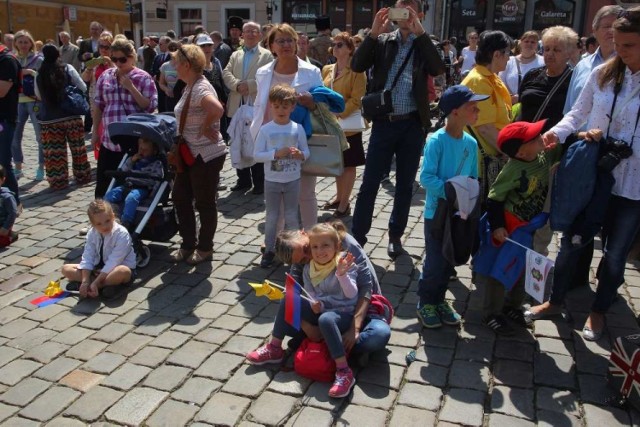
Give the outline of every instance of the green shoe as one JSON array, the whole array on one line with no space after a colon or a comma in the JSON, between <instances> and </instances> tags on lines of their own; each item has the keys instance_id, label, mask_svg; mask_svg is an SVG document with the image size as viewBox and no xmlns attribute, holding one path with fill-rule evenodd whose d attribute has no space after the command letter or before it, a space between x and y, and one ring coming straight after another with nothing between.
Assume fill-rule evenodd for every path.
<instances>
[{"instance_id":1,"label":"green shoe","mask_svg":"<svg viewBox=\"0 0 640 427\"><path fill-rule=\"evenodd\" d=\"M438 313L437 306L430 304L426 304L417 310L417 315L424 327L429 328L438 328L442 326L440 315Z\"/></svg>"},{"instance_id":2,"label":"green shoe","mask_svg":"<svg viewBox=\"0 0 640 427\"><path fill-rule=\"evenodd\" d=\"M437 305L436 308L441 320L444 324L455 326L460 324L461 320L461 316L454 310L448 302L444 302Z\"/></svg>"}]
</instances>

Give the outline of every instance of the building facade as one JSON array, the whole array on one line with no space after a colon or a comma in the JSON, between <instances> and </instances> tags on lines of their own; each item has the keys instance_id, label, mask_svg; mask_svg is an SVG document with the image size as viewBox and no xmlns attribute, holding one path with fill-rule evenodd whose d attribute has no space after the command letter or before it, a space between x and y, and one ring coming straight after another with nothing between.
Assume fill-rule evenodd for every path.
<instances>
[{"instance_id":1,"label":"building facade","mask_svg":"<svg viewBox=\"0 0 640 427\"><path fill-rule=\"evenodd\" d=\"M0 29L5 32L15 32L22 29L27 29L35 39L44 41L48 39L57 40L57 34L63 30L70 32L73 41L80 36L89 37L89 23L96 20L112 31L118 29L123 32L130 28L130 16L126 9L126 4L121 0L56 0L52 1L30 0L5 0L3 7L0 7Z\"/></svg>"}]
</instances>

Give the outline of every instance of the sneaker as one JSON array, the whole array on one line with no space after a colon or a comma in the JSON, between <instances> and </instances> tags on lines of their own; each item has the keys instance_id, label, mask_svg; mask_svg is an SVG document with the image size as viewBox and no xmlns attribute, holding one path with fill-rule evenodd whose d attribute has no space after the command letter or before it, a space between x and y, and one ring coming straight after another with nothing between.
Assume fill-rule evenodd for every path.
<instances>
[{"instance_id":1,"label":"sneaker","mask_svg":"<svg viewBox=\"0 0 640 427\"><path fill-rule=\"evenodd\" d=\"M37 168L35 179L36 181L40 181L44 180L45 174L44 168L41 166Z\"/></svg>"},{"instance_id":2,"label":"sneaker","mask_svg":"<svg viewBox=\"0 0 640 427\"><path fill-rule=\"evenodd\" d=\"M483 318L483 323L494 331L496 334L504 336L512 336L515 334L515 330L509 325L506 319L503 315L491 315Z\"/></svg>"},{"instance_id":3,"label":"sneaker","mask_svg":"<svg viewBox=\"0 0 640 427\"><path fill-rule=\"evenodd\" d=\"M419 319L425 328L438 328L442 326L442 322L439 313L438 315L437 305L426 304L417 310L417 314Z\"/></svg>"},{"instance_id":4,"label":"sneaker","mask_svg":"<svg viewBox=\"0 0 640 427\"><path fill-rule=\"evenodd\" d=\"M441 321L445 324L454 326L459 325L461 321L461 317L451 306L448 302L444 302L437 305L437 311L440 317Z\"/></svg>"},{"instance_id":5,"label":"sneaker","mask_svg":"<svg viewBox=\"0 0 640 427\"><path fill-rule=\"evenodd\" d=\"M349 367L345 369L338 369L336 372L336 376L333 384L328 393L329 397L335 398L339 398L346 397L350 393L352 389L355 384L355 379L352 371Z\"/></svg>"},{"instance_id":6,"label":"sneaker","mask_svg":"<svg viewBox=\"0 0 640 427\"><path fill-rule=\"evenodd\" d=\"M260 267L263 268L268 268L272 266L274 262L275 258L275 253L271 252L265 252L260 262Z\"/></svg>"},{"instance_id":7,"label":"sneaker","mask_svg":"<svg viewBox=\"0 0 640 427\"><path fill-rule=\"evenodd\" d=\"M267 344L247 354L246 359L252 364L257 366L269 363L281 363L283 359L284 355L284 351L281 347L277 347L270 344Z\"/></svg>"},{"instance_id":8,"label":"sneaker","mask_svg":"<svg viewBox=\"0 0 640 427\"><path fill-rule=\"evenodd\" d=\"M533 322L530 318L525 316L522 310L510 307L503 307L503 314L509 319L519 326L527 328L532 326Z\"/></svg>"}]
</instances>

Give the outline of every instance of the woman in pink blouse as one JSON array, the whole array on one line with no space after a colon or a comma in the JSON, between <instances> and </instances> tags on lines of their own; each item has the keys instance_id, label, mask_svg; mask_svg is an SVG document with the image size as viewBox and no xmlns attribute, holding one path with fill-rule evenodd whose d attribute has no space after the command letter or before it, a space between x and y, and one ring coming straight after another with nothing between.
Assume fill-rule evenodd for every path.
<instances>
[{"instance_id":1,"label":"woman in pink blouse","mask_svg":"<svg viewBox=\"0 0 640 427\"><path fill-rule=\"evenodd\" d=\"M110 61L115 64L115 68L110 68L103 72L97 82L92 113L93 120L92 139L92 145L101 147L97 165L95 197L102 198L106 192L109 184L109 178L104 174L108 170L116 170L125 153L131 149L137 149L134 145L127 147L111 142L108 131L108 125L113 122L123 121L130 114L143 112L151 113L157 108L157 92L154 80L148 73L136 67L136 53L133 45L123 36L116 36L110 48ZM101 123L103 128L102 134L98 129Z\"/></svg>"}]
</instances>

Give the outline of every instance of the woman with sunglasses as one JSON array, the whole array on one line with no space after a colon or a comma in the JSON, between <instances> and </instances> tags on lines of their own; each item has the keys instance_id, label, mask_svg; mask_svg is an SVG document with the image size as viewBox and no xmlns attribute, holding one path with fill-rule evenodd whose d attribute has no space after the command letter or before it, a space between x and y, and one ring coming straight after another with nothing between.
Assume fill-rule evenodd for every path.
<instances>
[{"instance_id":1,"label":"woman with sunglasses","mask_svg":"<svg viewBox=\"0 0 640 427\"><path fill-rule=\"evenodd\" d=\"M206 64L205 54L199 46L191 44L182 46L173 54L178 78L187 84L175 108L178 128L188 148L190 155L186 156L182 153L185 166L184 172L176 174L172 195L178 219L179 231L182 241L180 248L173 255L173 261L178 262L185 261L192 266L212 259L214 235L217 227L217 192L220 175L225 160L227 149L220 131L220 120L224 110L211 83L202 75ZM194 208L199 212L200 228L197 234Z\"/></svg>"},{"instance_id":2,"label":"woman with sunglasses","mask_svg":"<svg viewBox=\"0 0 640 427\"><path fill-rule=\"evenodd\" d=\"M344 119L361 108L361 99L366 91L366 74L353 72L350 67L352 57L355 51L354 39L346 32L342 32L334 37L329 53L336 58L336 63L324 66L322 73L324 85L341 94L345 101L345 110L336 116ZM351 214L350 197L355 183L356 173L356 167L366 164L362 138L362 131L359 132L346 132L349 148L343 152L344 170L343 174L336 178L336 195L333 200L326 203L322 208L327 209L335 209L333 216L337 218L342 218Z\"/></svg>"},{"instance_id":3,"label":"woman with sunglasses","mask_svg":"<svg viewBox=\"0 0 640 427\"><path fill-rule=\"evenodd\" d=\"M288 84L296 90L298 104L310 110L315 110L316 106L311 95L308 91L314 87L323 85L320 70L313 65L304 61L297 56L297 33L289 24L276 24L271 30L267 38L267 43L276 60L259 68L256 73L257 93L254 106L254 116L250 129L251 135L255 139L262 125L272 120L271 113L268 107L268 95L271 88L278 84ZM299 208L304 229L310 229L317 221L316 176L302 175L300 182L300 191ZM260 264L264 269L271 266L275 259L275 254L271 252L266 252Z\"/></svg>"},{"instance_id":4,"label":"woman with sunglasses","mask_svg":"<svg viewBox=\"0 0 640 427\"><path fill-rule=\"evenodd\" d=\"M117 35L110 47L110 60L115 66L104 71L97 82L92 113L93 122L92 143L94 147L101 147L97 167L95 197L102 198L106 192L110 180L104 173L109 170L116 170L125 153L131 149L135 149L135 146L127 147L112 142L109 137L108 128L109 123L122 121L129 115L135 113L152 113L157 106L157 92L154 80L147 72L136 67L136 53L132 43L123 36ZM97 130L102 123L102 134Z\"/></svg>"}]
</instances>

